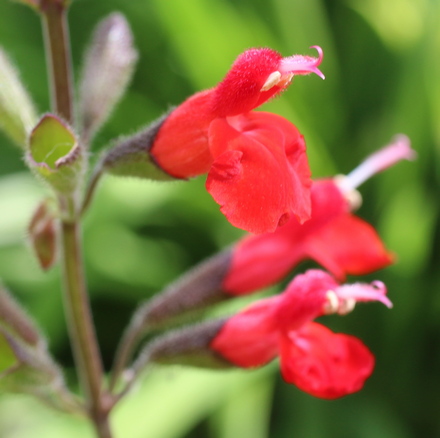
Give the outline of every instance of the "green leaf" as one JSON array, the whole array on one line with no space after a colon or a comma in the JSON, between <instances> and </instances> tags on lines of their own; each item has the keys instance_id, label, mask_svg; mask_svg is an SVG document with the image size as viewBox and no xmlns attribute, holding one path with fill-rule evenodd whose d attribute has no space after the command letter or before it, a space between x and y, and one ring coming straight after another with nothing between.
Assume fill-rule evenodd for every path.
<instances>
[{"instance_id":1,"label":"green leaf","mask_svg":"<svg viewBox=\"0 0 440 438\"><path fill-rule=\"evenodd\" d=\"M52 186L55 190L64 194L73 192L78 186L83 172L84 163L82 149L78 143L75 135L72 131L61 119L54 115L50 114L46 114L42 118L32 132L29 140L30 149L27 155L27 162L30 167L35 173Z\"/></svg>"}]
</instances>

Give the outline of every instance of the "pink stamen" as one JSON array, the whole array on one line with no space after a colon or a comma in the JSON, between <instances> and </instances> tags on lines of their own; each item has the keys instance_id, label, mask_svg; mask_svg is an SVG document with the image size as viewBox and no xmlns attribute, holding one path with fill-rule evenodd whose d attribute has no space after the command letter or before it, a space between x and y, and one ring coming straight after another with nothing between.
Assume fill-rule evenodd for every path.
<instances>
[{"instance_id":1,"label":"pink stamen","mask_svg":"<svg viewBox=\"0 0 440 438\"><path fill-rule=\"evenodd\" d=\"M321 63L323 59L323 52L320 46L313 46L310 48L315 48L318 53L318 58L302 55L295 55L288 57L282 59L278 70L284 75L286 74L303 75L314 73L323 79L325 79L324 74L317 68Z\"/></svg>"},{"instance_id":2,"label":"pink stamen","mask_svg":"<svg viewBox=\"0 0 440 438\"><path fill-rule=\"evenodd\" d=\"M400 161L405 159L410 161L415 159L417 155L415 151L411 148L410 139L405 135L399 134L396 135L391 143L368 157L357 167L338 183L338 185L342 191L347 192L352 190L358 187L372 176L390 167Z\"/></svg>"},{"instance_id":3,"label":"pink stamen","mask_svg":"<svg viewBox=\"0 0 440 438\"><path fill-rule=\"evenodd\" d=\"M357 283L349 285L343 285L337 288L335 292L338 298L345 300L349 299L353 299L357 301L378 301L382 303L387 307L390 308L393 306L391 302L386 295L387 291L386 286L381 281L375 281L370 284L361 283Z\"/></svg>"}]
</instances>

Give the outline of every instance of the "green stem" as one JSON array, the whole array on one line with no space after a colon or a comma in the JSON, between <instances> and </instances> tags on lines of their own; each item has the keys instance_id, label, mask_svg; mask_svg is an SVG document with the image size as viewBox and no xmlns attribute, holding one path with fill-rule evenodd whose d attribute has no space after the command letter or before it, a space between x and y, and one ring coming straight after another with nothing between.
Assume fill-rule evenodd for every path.
<instances>
[{"instance_id":1,"label":"green stem","mask_svg":"<svg viewBox=\"0 0 440 438\"><path fill-rule=\"evenodd\" d=\"M86 395L88 412L99 438L111 438L112 434L109 426L108 416L114 401L107 392L103 390L103 368L91 312L84 272L84 265L82 255L81 234L77 197L73 194L66 197L59 197L60 208L63 214L61 225L62 259L66 316L74 355L81 383ZM67 20L67 8L65 0L40 0L40 7L44 30L44 37L49 73L49 84L51 95L52 109L69 123L73 124L74 113L73 106L72 68L71 64L70 45Z\"/></svg>"},{"instance_id":2,"label":"green stem","mask_svg":"<svg viewBox=\"0 0 440 438\"><path fill-rule=\"evenodd\" d=\"M111 406L106 399L107 395L102 390L102 381L103 373L101 360L93 323L86 287L83 267L79 225L75 222L63 222L61 232L62 238L63 272L65 291L65 306L74 354L80 376L81 382L86 392L87 399L89 403L89 412L100 438L111 438L108 422L108 413Z\"/></svg>"},{"instance_id":3,"label":"green stem","mask_svg":"<svg viewBox=\"0 0 440 438\"><path fill-rule=\"evenodd\" d=\"M69 37L67 19L67 8L63 3L56 0L42 0L41 8L42 12L45 45L49 75L49 85L51 96L52 107L58 115L65 119L68 123L73 124L73 95L71 58Z\"/></svg>"}]
</instances>

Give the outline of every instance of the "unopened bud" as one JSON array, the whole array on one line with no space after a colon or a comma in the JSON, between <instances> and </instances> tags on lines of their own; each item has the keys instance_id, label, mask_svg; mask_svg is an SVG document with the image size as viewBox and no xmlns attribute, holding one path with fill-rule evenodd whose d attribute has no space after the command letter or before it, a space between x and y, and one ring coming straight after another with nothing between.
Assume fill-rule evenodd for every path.
<instances>
[{"instance_id":1,"label":"unopened bud","mask_svg":"<svg viewBox=\"0 0 440 438\"><path fill-rule=\"evenodd\" d=\"M37 117L34 106L30 98L20 80L16 70L2 49L0 47L0 128L20 147L24 149L26 145L26 141L29 133L37 121Z\"/></svg>"},{"instance_id":2,"label":"unopened bud","mask_svg":"<svg viewBox=\"0 0 440 438\"><path fill-rule=\"evenodd\" d=\"M86 139L90 138L100 127L104 123L124 92L130 80L138 57L137 52L133 46L133 37L129 26L124 16L119 13L113 13L98 24L85 58L80 89L80 102L83 130L83 134Z\"/></svg>"},{"instance_id":3,"label":"unopened bud","mask_svg":"<svg viewBox=\"0 0 440 438\"><path fill-rule=\"evenodd\" d=\"M65 194L69 194L73 192L78 188L84 168L83 152L72 130L57 116L50 114L46 114L41 119L31 133L29 141L29 151L26 158L29 166L33 171L59 193Z\"/></svg>"},{"instance_id":4,"label":"unopened bud","mask_svg":"<svg viewBox=\"0 0 440 438\"><path fill-rule=\"evenodd\" d=\"M53 266L56 260L57 252L57 218L50 204L50 200L46 199L40 203L33 216L29 225L29 239L32 247L37 257L38 262L43 270L48 270Z\"/></svg>"}]
</instances>

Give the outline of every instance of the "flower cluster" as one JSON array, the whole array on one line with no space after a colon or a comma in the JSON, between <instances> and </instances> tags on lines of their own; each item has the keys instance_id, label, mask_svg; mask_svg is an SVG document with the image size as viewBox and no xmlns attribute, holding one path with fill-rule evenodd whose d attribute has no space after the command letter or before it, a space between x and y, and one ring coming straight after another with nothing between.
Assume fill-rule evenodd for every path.
<instances>
[{"instance_id":1,"label":"flower cluster","mask_svg":"<svg viewBox=\"0 0 440 438\"><path fill-rule=\"evenodd\" d=\"M125 173L121 163L133 169L133 157L148 155L148 166L155 166L167 177L184 179L207 173L206 188L231 223L252 233L228 249L199 266L141 307L135 316L131 333L160 328L187 312L206 307L217 301L258 291L283 279L304 260L311 259L329 272L315 269L295 277L282 294L259 301L234 316L158 339L142 357L162 363L216 364L248 368L261 366L279 356L284 379L313 395L325 398L336 398L359 390L374 368L374 357L365 345L353 336L335 333L313 321L319 316L330 313L345 314L352 311L357 301L379 301L391 308L383 283L341 285L348 275L365 275L390 265L395 257L386 248L374 227L352 213L362 200L356 188L368 178L403 159L413 160L415 154L405 136L397 136L391 144L372 155L347 176L312 181L303 137L292 123L277 115L253 110L287 88L294 75L313 73L325 78L318 68L323 57L321 48L315 46L319 58L297 55L285 58L270 49L250 49L239 56L223 80L216 87L195 94L136 137L120 144L104 163L104 167ZM121 354L123 358L137 338L129 335Z\"/></svg>"},{"instance_id":2,"label":"flower cluster","mask_svg":"<svg viewBox=\"0 0 440 438\"><path fill-rule=\"evenodd\" d=\"M349 201L342 193L335 180L328 179L314 182L311 189L312 212L310 220L301 224L293 218L289 222L272 233L257 235L249 235L237 244L234 250L230 269L223 282L223 289L234 295L239 295L271 285L282 279L303 259L313 259L339 279L344 280L347 275L365 275L387 266L393 261L393 256L387 251L373 227L350 212Z\"/></svg>"}]
</instances>

